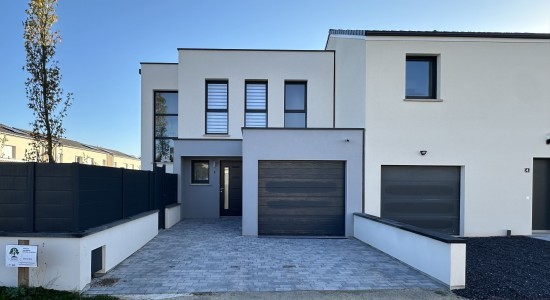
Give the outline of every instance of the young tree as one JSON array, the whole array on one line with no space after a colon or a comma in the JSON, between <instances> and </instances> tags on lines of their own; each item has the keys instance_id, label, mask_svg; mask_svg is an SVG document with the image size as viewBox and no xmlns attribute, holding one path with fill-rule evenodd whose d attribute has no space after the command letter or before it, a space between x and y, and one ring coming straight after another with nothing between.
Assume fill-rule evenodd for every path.
<instances>
[{"instance_id":1,"label":"young tree","mask_svg":"<svg viewBox=\"0 0 550 300\"><path fill-rule=\"evenodd\" d=\"M58 0L30 0L28 9L26 9L27 18L24 23L24 34L26 57L26 64L24 68L30 75L25 82L28 105L36 119L32 123L32 134L33 140L30 144L30 149L26 153L26 159L30 161L55 163L54 149L60 145L59 139L64 135L65 130L62 125L62 120L66 115L72 101L72 93L68 93L64 98L62 88L60 87L61 75L58 63L54 58L56 51L56 45L62 40L57 30L53 31L52 27L57 21L55 10Z\"/></svg>"}]
</instances>

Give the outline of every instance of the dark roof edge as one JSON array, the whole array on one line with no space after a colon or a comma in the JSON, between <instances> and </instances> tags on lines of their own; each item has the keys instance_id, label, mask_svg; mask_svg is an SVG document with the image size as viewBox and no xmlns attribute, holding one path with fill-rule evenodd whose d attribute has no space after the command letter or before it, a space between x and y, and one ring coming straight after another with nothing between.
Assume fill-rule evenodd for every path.
<instances>
[{"instance_id":1,"label":"dark roof edge","mask_svg":"<svg viewBox=\"0 0 550 300\"><path fill-rule=\"evenodd\" d=\"M531 33L509 32L469 32L447 31L420 31L376 30L355 30L329 29L329 36L333 34L338 35L374 36L404 36L427 37L464 37L487 38L499 38L522 39L550 39L550 33Z\"/></svg>"}]
</instances>

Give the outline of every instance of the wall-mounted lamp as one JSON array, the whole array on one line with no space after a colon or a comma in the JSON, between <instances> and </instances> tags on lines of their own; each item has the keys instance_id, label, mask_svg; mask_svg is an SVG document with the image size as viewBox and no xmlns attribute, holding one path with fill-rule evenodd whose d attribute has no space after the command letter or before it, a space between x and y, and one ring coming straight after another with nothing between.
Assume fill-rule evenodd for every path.
<instances>
[{"instance_id":1,"label":"wall-mounted lamp","mask_svg":"<svg viewBox=\"0 0 550 300\"><path fill-rule=\"evenodd\" d=\"M427 151L425 150L420 150L420 154L423 156L427 154Z\"/></svg>"}]
</instances>

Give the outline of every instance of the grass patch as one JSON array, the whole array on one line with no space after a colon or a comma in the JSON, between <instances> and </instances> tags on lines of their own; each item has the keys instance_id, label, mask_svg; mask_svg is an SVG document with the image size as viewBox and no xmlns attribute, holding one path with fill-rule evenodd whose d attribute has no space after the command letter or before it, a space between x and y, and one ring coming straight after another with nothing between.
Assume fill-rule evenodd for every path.
<instances>
[{"instance_id":1,"label":"grass patch","mask_svg":"<svg viewBox=\"0 0 550 300\"><path fill-rule=\"evenodd\" d=\"M15 299L20 299L24 300L28 299L37 300L64 300L81 299L104 300L114 300L118 298L110 296L83 296L76 292L60 291L42 288L42 287L21 288L11 287L0 287L0 300Z\"/></svg>"}]
</instances>

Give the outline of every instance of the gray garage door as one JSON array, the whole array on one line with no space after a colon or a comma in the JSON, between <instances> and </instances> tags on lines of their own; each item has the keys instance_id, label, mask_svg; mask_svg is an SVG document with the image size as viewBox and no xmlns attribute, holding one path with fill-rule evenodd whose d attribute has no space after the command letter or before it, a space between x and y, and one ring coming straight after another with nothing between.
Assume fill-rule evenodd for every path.
<instances>
[{"instance_id":1,"label":"gray garage door","mask_svg":"<svg viewBox=\"0 0 550 300\"><path fill-rule=\"evenodd\" d=\"M459 235L460 209L460 167L420 166L382 166L381 213L381 217L391 219L423 228L431 229L454 235Z\"/></svg>"},{"instance_id":2,"label":"gray garage door","mask_svg":"<svg viewBox=\"0 0 550 300\"><path fill-rule=\"evenodd\" d=\"M338 161L259 161L258 217L258 235L265 235L331 236L343 236L345 231L345 209L344 204L345 184L344 180L345 168L344 162Z\"/></svg>"}]
</instances>

